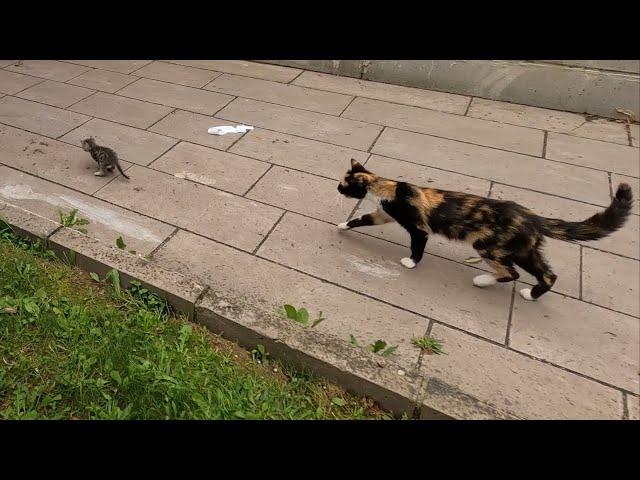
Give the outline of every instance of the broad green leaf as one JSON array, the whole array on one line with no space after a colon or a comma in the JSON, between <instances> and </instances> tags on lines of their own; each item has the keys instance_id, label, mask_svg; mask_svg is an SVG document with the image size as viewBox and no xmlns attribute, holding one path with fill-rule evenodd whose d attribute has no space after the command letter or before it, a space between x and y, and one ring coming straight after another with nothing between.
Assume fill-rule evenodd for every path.
<instances>
[{"instance_id":1,"label":"broad green leaf","mask_svg":"<svg viewBox=\"0 0 640 480\"><path fill-rule=\"evenodd\" d=\"M308 312L305 308L302 308L297 311L296 320L300 323L304 325L308 324L309 317L309 313Z\"/></svg>"},{"instance_id":2,"label":"broad green leaf","mask_svg":"<svg viewBox=\"0 0 640 480\"><path fill-rule=\"evenodd\" d=\"M297 312L295 308L291 305L287 304L283 306L285 310L288 318L295 320L297 320Z\"/></svg>"},{"instance_id":3,"label":"broad green leaf","mask_svg":"<svg viewBox=\"0 0 640 480\"><path fill-rule=\"evenodd\" d=\"M90 275L90 276L94 281L99 282L100 282L100 280L99 276L95 272L91 272Z\"/></svg>"},{"instance_id":4,"label":"broad green leaf","mask_svg":"<svg viewBox=\"0 0 640 480\"><path fill-rule=\"evenodd\" d=\"M121 235L116 240L116 245L119 249L124 250L126 247L126 245Z\"/></svg>"}]
</instances>

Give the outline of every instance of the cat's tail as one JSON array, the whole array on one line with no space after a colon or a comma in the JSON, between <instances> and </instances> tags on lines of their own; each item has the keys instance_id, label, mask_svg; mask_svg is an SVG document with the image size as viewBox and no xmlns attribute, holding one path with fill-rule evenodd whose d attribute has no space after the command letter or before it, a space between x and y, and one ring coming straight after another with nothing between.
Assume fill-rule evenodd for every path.
<instances>
[{"instance_id":1,"label":"cat's tail","mask_svg":"<svg viewBox=\"0 0 640 480\"><path fill-rule=\"evenodd\" d=\"M121 167L119 162L116 162L116 167L122 176L128 180L130 177L125 174Z\"/></svg>"},{"instance_id":2,"label":"cat's tail","mask_svg":"<svg viewBox=\"0 0 640 480\"><path fill-rule=\"evenodd\" d=\"M547 218L542 217L543 222L544 234L549 237L564 240L577 240L584 241L601 239L618 230L623 226L632 208L633 202L633 197L631 189L629 185L625 183L621 183L618 187L614 198L609 206L601 212L595 214L582 222L568 222L563 220Z\"/></svg>"}]
</instances>

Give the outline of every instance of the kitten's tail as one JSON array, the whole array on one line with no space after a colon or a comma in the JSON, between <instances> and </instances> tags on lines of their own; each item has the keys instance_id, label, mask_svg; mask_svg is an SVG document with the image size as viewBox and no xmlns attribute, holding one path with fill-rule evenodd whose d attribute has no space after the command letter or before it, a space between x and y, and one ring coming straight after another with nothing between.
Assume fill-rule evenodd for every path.
<instances>
[{"instance_id":1,"label":"kitten's tail","mask_svg":"<svg viewBox=\"0 0 640 480\"><path fill-rule=\"evenodd\" d=\"M128 180L130 177L125 174L120 165L119 161L116 162L116 167L122 176Z\"/></svg>"},{"instance_id":2,"label":"kitten's tail","mask_svg":"<svg viewBox=\"0 0 640 480\"><path fill-rule=\"evenodd\" d=\"M544 234L549 237L564 240L597 240L605 237L621 228L624 224L632 208L633 200L632 192L630 186L625 183L621 183L618 187L616 194L610 205L604 210L596 214L581 222L569 222L558 219L544 218L543 216Z\"/></svg>"}]
</instances>

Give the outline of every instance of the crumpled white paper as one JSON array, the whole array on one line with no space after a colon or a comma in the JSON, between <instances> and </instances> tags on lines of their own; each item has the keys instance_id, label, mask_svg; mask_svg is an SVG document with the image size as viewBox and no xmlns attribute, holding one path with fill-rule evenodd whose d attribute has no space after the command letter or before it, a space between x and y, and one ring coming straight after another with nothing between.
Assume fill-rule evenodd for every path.
<instances>
[{"instance_id":1,"label":"crumpled white paper","mask_svg":"<svg viewBox=\"0 0 640 480\"><path fill-rule=\"evenodd\" d=\"M209 128L208 131L209 134L222 135L229 133L244 133L254 129L254 126L238 125L236 126L218 126Z\"/></svg>"}]
</instances>

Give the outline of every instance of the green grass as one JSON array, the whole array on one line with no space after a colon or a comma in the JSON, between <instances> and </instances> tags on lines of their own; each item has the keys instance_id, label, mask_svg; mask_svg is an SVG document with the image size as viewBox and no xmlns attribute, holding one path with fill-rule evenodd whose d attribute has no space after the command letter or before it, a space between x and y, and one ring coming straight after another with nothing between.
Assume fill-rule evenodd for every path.
<instances>
[{"instance_id":1,"label":"green grass","mask_svg":"<svg viewBox=\"0 0 640 480\"><path fill-rule=\"evenodd\" d=\"M164 302L138 284L117 294L113 287L57 260L49 253L20 239L0 224L0 419L320 419L389 418L367 399L352 396L324 381L276 362L258 363L250 352L170 313Z\"/></svg>"},{"instance_id":2,"label":"green grass","mask_svg":"<svg viewBox=\"0 0 640 480\"><path fill-rule=\"evenodd\" d=\"M412 338L412 344L428 354L444 354L442 342L432 337L428 336L424 336L422 337L416 337Z\"/></svg>"}]
</instances>

